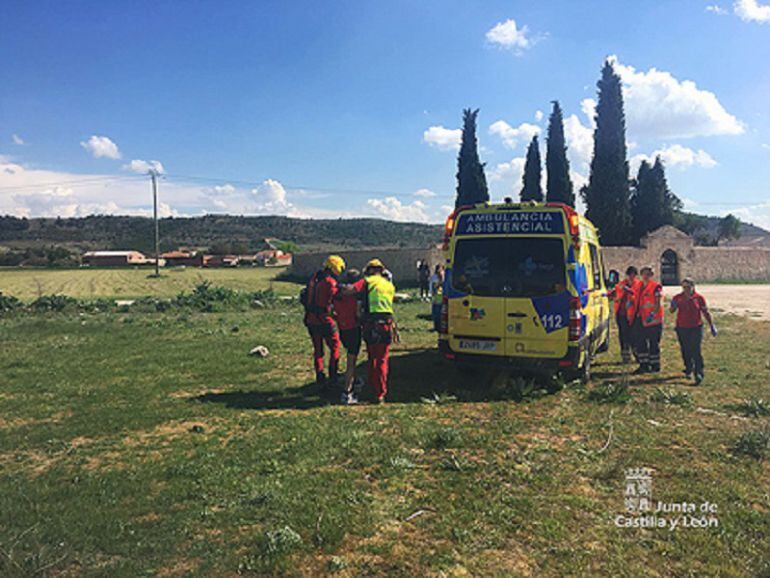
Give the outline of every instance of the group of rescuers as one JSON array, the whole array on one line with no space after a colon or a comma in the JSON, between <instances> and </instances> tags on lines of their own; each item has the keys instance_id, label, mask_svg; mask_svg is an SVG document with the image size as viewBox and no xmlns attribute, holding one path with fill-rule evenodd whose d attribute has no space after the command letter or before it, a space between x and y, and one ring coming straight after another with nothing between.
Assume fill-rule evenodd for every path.
<instances>
[{"instance_id":1,"label":"group of rescuers","mask_svg":"<svg viewBox=\"0 0 770 578\"><path fill-rule=\"evenodd\" d=\"M376 403L384 403L387 392L388 362L391 343L398 340L393 307L395 292L392 276L379 259L373 259L368 262L362 274L355 269L347 269L344 260L339 255L330 255L319 270L309 280L304 291L305 323L313 343L313 361L317 383L321 388L338 385L340 377L339 370L342 346L347 354L341 403L348 405L358 403L355 370L362 341L366 344L368 360L368 384L373 389ZM438 265L431 281L434 298L433 316L440 314L442 275L442 268ZM324 344L330 349L328 376L324 374ZM438 320L434 319L434 327L438 326Z\"/></svg>"},{"instance_id":2,"label":"group of rescuers","mask_svg":"<svg viewBox=\"0 0 770 578\"><path fill-rule=\"evenodd\" d=\"M388 362L391 343L398 338L394 318L393 306L395 291L392 276L379 259L373 259L367 263L362 276L355 268L347 270L344 260L339 255L330 255L309 281L304 292L305 322L313 344L313 361L317 383L321 388L338 385L341 347L347 351L346 367L341 402L345 404L357 404L355 368L362 341L366 344L368 360L368 384L373 389L376 403L384 403L387 392ZM664 317L663 288L654 278L653 267L645 266L639 271L631 265L626 271L626 278L615 286L608 294L613 303L618 329L622 361L630 364L632 357L640 364L634 373L658 373L661 367L660 349ZM701 349L704 319L708 322L712 336L717 336L717 331L703 296L696 292L693 279L686 278L681 281L682 291L671 299L670 312L676 312L675 328L684 364L684 375L698 386L704 378L704 365ZM422 262L418 267L422 298L431 299L434 330L438 330L442 300L443 270L439 264L429 279L429 291L423 290L426 265ZM330 349L328 378L324 373L324 343Z\"/></svg>"},{"instance_id":3,"label":"group of rescuers","mask_svg":"<svg viewBox=\"0 0 770 578\"><path fill-rule=\"evenodd\" d=\"M661 370L660 343L662 335L664 312L662 285L655 280L652 267L647 266L638 271L636 267L631 266L626 269L626 278L615 286L609 294L614 303L622 359L623 363L630 363L633 356L640 365L634 373L656 373ZM708 322L712 336L716 337L717 330L703 296L696 292L694 280L685 277L681 282L682 291L672 298L669 309L676 314L675 328L684 364L684 374L688 379L693 378L695 385L699 385L704 379L704 363L701 351L703 332L703 318Z\"/></svg>"}]
</instances>

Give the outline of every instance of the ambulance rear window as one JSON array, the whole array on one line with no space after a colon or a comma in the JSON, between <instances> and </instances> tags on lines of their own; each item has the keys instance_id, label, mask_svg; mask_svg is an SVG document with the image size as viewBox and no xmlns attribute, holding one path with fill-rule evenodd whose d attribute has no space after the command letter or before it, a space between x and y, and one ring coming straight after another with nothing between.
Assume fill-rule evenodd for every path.
<instances>
[{"instance_id":1,"label":"ambulance rear window","mask_svg":"<svg viewBox=\"0 0 770 578\"><path fill-rule=\"evenodd\" d=\"M535 297L559 293L565 290L565 257L563 241L559 238L509 238L460 239L456 242L452 274L452 285L456 290L475 295L495 297Z\"/></svg>"}]
</instances>

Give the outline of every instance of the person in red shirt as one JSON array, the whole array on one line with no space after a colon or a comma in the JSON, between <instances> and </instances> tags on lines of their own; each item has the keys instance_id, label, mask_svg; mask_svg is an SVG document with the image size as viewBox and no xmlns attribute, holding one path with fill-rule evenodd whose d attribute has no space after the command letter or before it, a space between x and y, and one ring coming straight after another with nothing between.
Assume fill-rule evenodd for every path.
<instances>
[{"instance_id":1,"label":"person in red shirt","mask_svg":"<svg viewBox=\"0 0 770 578\"><path fill-rule=\"evenodd\" d=\"M617 284L609 296L614 301L614 308L618 330L622 361L626 364L631 362L632 352L636 357L636 347L637 339L635 335L634 322L636 315L637 298L642 282L637 278L638 272L637 267L629 266L626 271L626 279Z\"/></svg>"},{"instance_id":2,"label":"person in red shirt","mask_svg":"<svg viewBox=\"0 0 770 578\"><path fill-rule=\"evenodd\" d=\"M316 383L323 388L326 384L326 377L323 372L324 362L324 342L330 350L329 371L329 383L333 385L337 382L340 353L340 342L337 325L332 315L332 304L337 291L337 282L336 277L340 275L345 267L344 259L336 255L331 255L325 261L322 269L315 273L306 286L305 301L305 315L304 322L310 335L313 346L313 362L316 375Z\"/></svg>"},{"instance_id":3,"label":"person in red shirt","mask_svg":"<svg viewBox=\"0 0 770 578\"><path fill-rule=\"evenodd\" d=\"M334 313L339 329L341 342L347 353L345 379L345 386L341 398L342 403L347 405L359 403L354 392L355 373L356 365L362 342L362 334L359 310L360 300L358 294L347 294L341 290L334 298ZM360 272L355 269L351 269L346 272L345 286L357 283L360 279Z\"/></svg>"},{"instance_id":4,"label":"person in red shirt","mask_svg":"<svg viewBox=\"0 0 770 578\"><path fill-rule=\"evenodd\" d=\"M642 283L638 295L637 315L638 323L638 343L637 348L640 366L635 373L660 372L660 344L663 326L663 293L662 285L655 280L652 267L646 266L641 269Z\"/></svg>"},{"instance_id":5,"label":"person in red shirt","mask_svg":"<svg viewBox=\"0 0 770 578\"><path fill-rule=\"evenodd\" d=\"M696 386L702 382L704 375L704 363L701 351L703 332L703 317L709 323L711 334L716 338L717 330L703 297L695 291L694 281L690 278L684 278L681 283L683 291L673 297L670 307L671 312L676 311L676 331L685 368L684 373L687 378L694 374L694 382Z\"/></svg>"}]
</instances>

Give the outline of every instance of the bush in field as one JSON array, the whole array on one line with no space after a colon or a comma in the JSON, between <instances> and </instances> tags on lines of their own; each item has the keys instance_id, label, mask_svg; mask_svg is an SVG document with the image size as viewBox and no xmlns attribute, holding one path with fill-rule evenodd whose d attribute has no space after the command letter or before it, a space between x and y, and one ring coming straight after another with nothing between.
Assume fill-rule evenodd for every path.
<instances>
[{"instance_id":1,"label":"bush in field","mask_svg":"<svg viewBox=\"0 0 770 578\"><path fill-rule=\"evenodd\" d=\"M75 307L79 303L77 299L64 295L43 295L30 304L30 308L36 311L49 311L60 312L66 309Z\"/></svg>"},{"instance_id":2,"label":"bush in field","mask_svg":"<svg viewBox=\"0 0 770 578\"><path fill-rule=\"evenodd\" d=\"M220 311L238 305L243 305L245 300L243 294L229 288L214 286L209 281L204 281L196 286L191 293L182 292L175 298L174 302L177 306L192 308L204 312Z\"/></svg>"},{"instance_id":3,"label":"bush in field","mask_svg":"<svg viewBox=\"0 0 770 578\"><path fill-rule=\"evenodd\" d=\"M763 430L751 430L743 434L737 439L732 448L733 453L737 455L744 455L759 460L763 460L770 449L770 432Z\"/></svg>"},{"instance_id":4,"label":"bush in field","mask_svg":"<svg viewBox=\"0 0 770 578\"><path fill-rule=\"evenodd\" d=\"M770 417L770 405L761 398L755 399L744 399L741 403L730 406L727 407L748 417Z\"/></svg>"},{"instance_id":5,"label":"bush in field","mask_svg":"<svg viewBox=\"0 0 770 578\"><path fill-rule=\"evenodd\" d=\"M0 314L10 312L20 308L22 304L20 300L12 296L0 294Z\"/></svg>"},{"instance_id":6,"label":"bush in field","mask_svg":"<svg viewBox=\"0 0 770 578\"><path fill-rule=\"evenodd\" d=\"M677 392L671 389L657 388L650 396L650 401L657 403L661 403L669 405L673 405L688 406L692 404L692 398L688 392Z\"/></svg>"},{"instance_id":7,"label":"bush in field","mask_svg":"<svg viewBox=\"0 0 770 578\"><path fill-rule=\"evenodd\" d=\"M627 383L621 381L617 382L608 382L598 386L589 391L587 399L601 404L610 403L615 403L620 404L628 402L631 398Z\"/></svg>"}]
</instances>

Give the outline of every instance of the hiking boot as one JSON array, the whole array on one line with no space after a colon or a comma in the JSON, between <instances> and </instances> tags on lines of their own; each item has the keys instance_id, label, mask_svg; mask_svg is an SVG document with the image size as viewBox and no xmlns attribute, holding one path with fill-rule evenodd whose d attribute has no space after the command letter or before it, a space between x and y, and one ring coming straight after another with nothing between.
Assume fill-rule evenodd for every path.
<instances>
[{"instance_id":1,"label":"hiking boot","mask_svg":"<svg viewBox=\"0 0 770 578\"><path fill-rule=\"evenodd\" d=\"M684 369L683 372L684 376L688 379L692 377L692 370L688 369Z\"/></svg>"},{"instance_id":2,"label":"hiking boot","mask_svg":"<svg viewBox=\"0 0 770 578\"><path fill-rule=\"evenodd\" d=\"M358 404L358 400L353 392L343 392L341 396L341 403L344 405L353 405Z\"/></svg>"},{"instance_id":3,"label":"hiking boot","mask_svg":"<svg viewBox=\"0 0 770 578\"><path fill-rule=\"evenodd\" d=\"M694 379L694 383L696 386L701 384L704 378L704 376L700 374L695 374Z\"/></svg>"},{"instance_id":4,"label":"hiking boot","mask_svg":"<svg viewBox=\"0 0 770 578\"><path fill-rule=\"evenodd\" d=\"M364 381L360 378L356 378L353 383L353 391L356 395L360 395L365 385Z\"/></svg>"},{"instance_id":5,"label":"hiking boot","mask_svg":"<svg viewBox=\"0 0 770 578\"><path fill-rule=\"evenodd\" d=\"M324 373L322 372L317 372L315 381L318 386L322 387L324 386L326 382L326 378Z\"/></svg>"},{"instance_id":6,"label":"hiking boot","mask_svg":"<svg viewBox=\"0 0 770 578\"><path fill-rule=\"evenodd\" d=\"M376 399L375 403L379 405L385 404L385 396L381 396Z\"/></svg>"}]
</instances>

